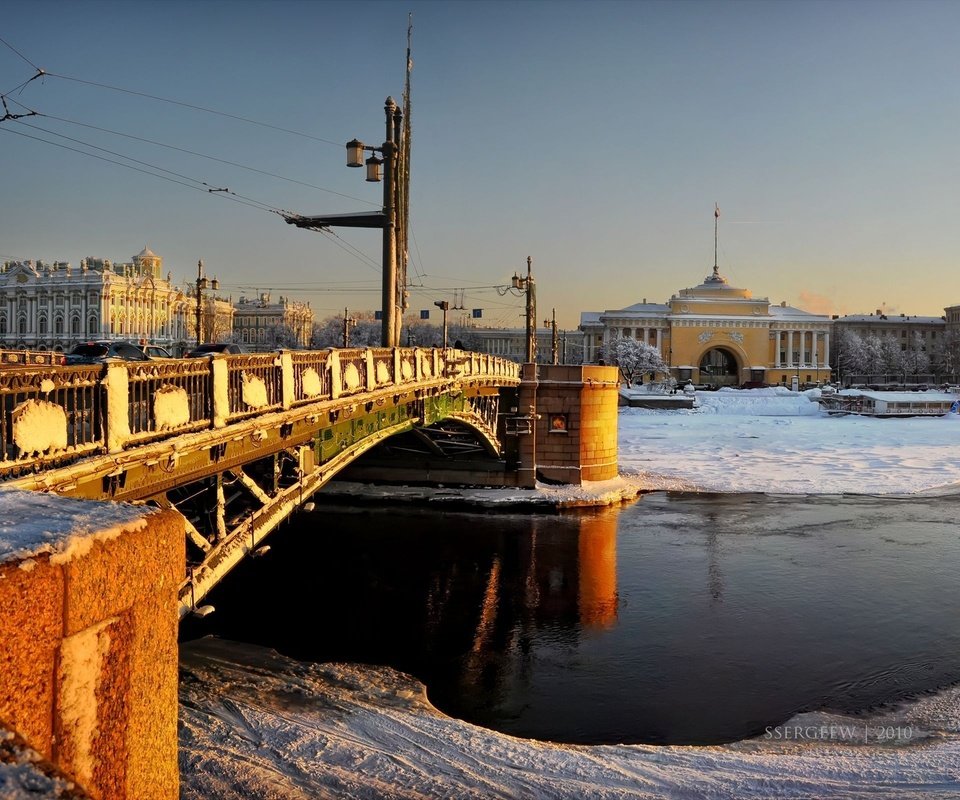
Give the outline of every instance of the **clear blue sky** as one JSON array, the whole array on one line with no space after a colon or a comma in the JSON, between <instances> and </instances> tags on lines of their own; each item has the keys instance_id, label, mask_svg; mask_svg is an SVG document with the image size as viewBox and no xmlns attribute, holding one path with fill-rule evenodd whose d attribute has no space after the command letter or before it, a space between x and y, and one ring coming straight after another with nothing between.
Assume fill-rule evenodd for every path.
<instances>
[{"instance_id":1,"label":"clear blue sky","mask_svg":"<svg viewBox=\"0 0 960 800\"><path fill-rule=\"evenodd\" d=\"M56 77L35 80L11 98L49 116L26 121L274 206L303 213L342 213L378 207L381 189L345 166L343 143L354 136L376 144L383 139L383 100L402 93L407 11L414 12L412 247L413 310L467 287L466 306L485 308L486 323L519 325L522 301L473 287L503 284L533 256L542 319L555 305L561 326L575 327L580 311L618 308L644 299L663 302L677 289L697 284L713 267L713 202L721 205L720 268L733 283L810 310L852 314L878 309L940 315L945 304L960 303L957 139L960 123L959 3L955 2L311 2L38 2L9 4L0 15L0 36L49 73L113 85L247 117L330 140L322 142ZM88 255L126 261L146 244L163 256L176 281L193 277L199 257L235 297L259 289L311 300L320 319L347 305L356 310L379 308L379 233L341 229L338 236L365 255L363 260L325 236L292 228L270 213L12 134L9 130L53 138L10 121L0 124L0 257L78 261ZM343 196L56 120L51 115L142 137L297 179ZM12 89L35 72L27 62L0 44L0 93Z\"/></svg>"}]
</instances>

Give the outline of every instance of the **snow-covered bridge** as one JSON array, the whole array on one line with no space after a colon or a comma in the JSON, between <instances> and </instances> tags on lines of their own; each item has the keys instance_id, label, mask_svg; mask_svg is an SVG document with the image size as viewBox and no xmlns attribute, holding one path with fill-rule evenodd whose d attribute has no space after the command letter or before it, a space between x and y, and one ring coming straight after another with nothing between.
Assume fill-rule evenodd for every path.
<instances>
[{"instance_id":1,"label":"snow-covered bridge","mask_svg":"<svg viewBox=\"0 0 960 800\"><path fill-rule=\"evenodd\" d=\"M503 392L515 409L521 367L505 359L454 350L397 348L288 352L70 367L18 366L0 371L0 475L8 485L82 498L147 502L180 510L187 519L188 573L181 589L181 614L187 613L245 555L258 547L262 539L341 469L384 440L407 434L436 456L468 449L503 462L506 419L499 414Z\"/></svg>"}]
</instances>

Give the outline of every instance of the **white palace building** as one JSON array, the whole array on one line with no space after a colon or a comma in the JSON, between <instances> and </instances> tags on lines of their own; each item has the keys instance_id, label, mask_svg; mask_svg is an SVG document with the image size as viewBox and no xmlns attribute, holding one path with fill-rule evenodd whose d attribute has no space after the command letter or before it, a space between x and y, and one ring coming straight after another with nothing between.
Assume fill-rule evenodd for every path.
<instances>
[{"instance_id":1,"label":"white palace building","mask_svg":"<svg viewBox=\"0 0 960 800\"><path fill-rule=\"evenodd\" d=\"M128 263L113 263L106 259L85 258L77 269L67 262L44 263L39 261L7 262L0 267L0 348L67 351L77 343L92 339L143 339L168 347L194 338L194 301L171 283L170 275L162 277L162 258L145 248Z\"/></svg>"}]
</instances>

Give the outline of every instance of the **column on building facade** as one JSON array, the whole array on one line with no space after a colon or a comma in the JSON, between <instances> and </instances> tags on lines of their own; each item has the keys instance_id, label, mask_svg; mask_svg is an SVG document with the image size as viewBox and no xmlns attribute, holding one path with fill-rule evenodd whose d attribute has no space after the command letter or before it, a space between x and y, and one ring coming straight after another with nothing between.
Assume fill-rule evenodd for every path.
<instances>
[{"instance_id":1,"label":"column on building facade","mask_svg":"<svg viewBox=\"0 0 960 800\"><path fill-rule=\"evenodd\" d=\"M656 348L658 352L662 355L662 328L658 327L656 330Z\"/></svg>"},{"instance_id":2,"label":"column on building facade","mask_svg":"<svg viewBox=\"0 0 960 800\"><path fill-rule=\"evenodd\" d=\"M830 363L830 343L829 338L830 336L829 331L825 331L823 335L823 353L824 351L823 363L828 367Z\"/></svg>"},{"instance_id":3,"label":"column on building facade","mask_svg":"<svg viewBox=\"0 0 960 800\"><path fill-rule=\"evenodd\" d=\"M815 330L811 333L812 345L811 353L812 365L818 370L822 362L819 351L819 340L820 332Z\"/></svg>"},{"instance_id":4,"label":"column on building facade","mask_svg":"<svg viewBox=\"0 0 960 800\"><path fill-rule=\"evenodd\" d=\"M642 327L642 339L643 343L648 344L649 342L649 329L646 327Z\"/></svg>"},{"instance_id":5,"label":"column on building facade","mask_svg":"<svg viewBox=\"0 0 960 800\"><path fill-rule=\"evenodd\" d=\"M775 353L774 364L775 368L781 368L781 357L782 331L776 331L775 349Z\"/></svg>"},{"instance_id":6,"label":"column on building facade","mask_svg":"<svg viewBox=\"0 0 960 800\"><path fill-rule=\"evenodd\" d=\"M787 340L786 348L787 358L787 366L788 368L793 366L793 330L786 330Z\"/></svg>"}]
</instances>

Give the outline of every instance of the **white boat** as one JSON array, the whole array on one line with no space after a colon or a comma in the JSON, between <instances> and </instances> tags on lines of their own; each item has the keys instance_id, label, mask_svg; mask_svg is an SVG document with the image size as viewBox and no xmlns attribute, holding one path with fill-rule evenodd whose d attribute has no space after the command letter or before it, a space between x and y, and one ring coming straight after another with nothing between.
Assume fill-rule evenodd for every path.
<instances>
[{"instance_id":1,"label":"white boat","mask_svg":"<svg viewBox=\"0 0 960 800\"><path fill-rule=\"evenodd\" d=\"M880 391L848 389L836 392L824 393L819 400L820 404L828 413L836 415L854 414L858 415L880 417L942 416L960 409L960 399L957 395L939 391L911 392Z\"/></svg>"}]
</instances>

